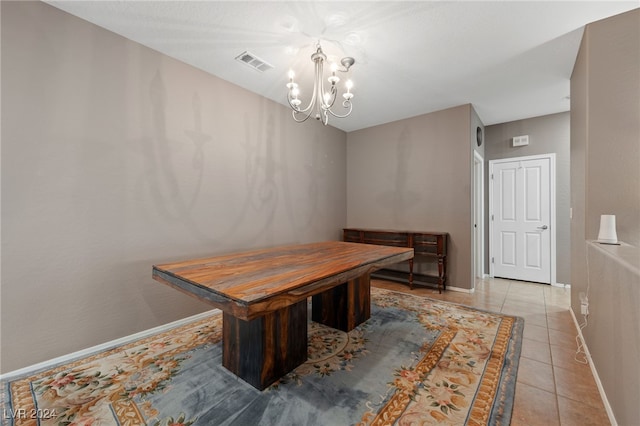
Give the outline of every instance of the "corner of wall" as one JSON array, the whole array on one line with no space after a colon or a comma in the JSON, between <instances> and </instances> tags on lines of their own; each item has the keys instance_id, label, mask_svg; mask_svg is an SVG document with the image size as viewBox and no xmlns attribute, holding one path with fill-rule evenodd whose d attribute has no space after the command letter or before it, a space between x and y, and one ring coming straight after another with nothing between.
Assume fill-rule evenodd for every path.
<instances>
[{"instance_id":1,"label":"corner of wall","mask_svg":"<svg viewBox=\"0 0 640 426\"><path fill-rule=\"evenodd\" d=\"M629 424L636 422L640 415L637 402L640 398L640 390L637 380L629 379L640 377L640 368L634 356L640 351L640 336L637 327L630 328L630 324L639 324L638 309L640 305L640 273L637 268L638 248L632 246L613 248L592 243L598 232L600 214L616 214L621 216L617 236L635 245L640 241L640 154L639 146L640 128L637 118L640 113L637 90L640 84L640 8L586 25L571 79L571 204L573 215L571 222L571 235L572 311L581 312L580 292L588 296L589 321L582 333L601 382L601 391L606 393L604 399L610 402L612 423Z\"/></svg>"}]
</instances>

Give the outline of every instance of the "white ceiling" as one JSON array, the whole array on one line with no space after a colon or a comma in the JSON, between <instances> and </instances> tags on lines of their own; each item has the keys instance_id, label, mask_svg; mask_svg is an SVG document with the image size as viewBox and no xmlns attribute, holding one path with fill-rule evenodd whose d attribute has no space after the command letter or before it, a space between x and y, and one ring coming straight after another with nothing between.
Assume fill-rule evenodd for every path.
<instances>
[{"instance_id":1,"label":"white ceiling","mask_svg":"<svg viewBox=\"0 0 640 426\"><path fill-rule=\"evenodd\" d=\"M569 82L585 24L632 9L640 7L640 0L630 1L532 1L446 1L392 2L370 1L287 1L46 1L51 5L285 105L287 73L291 67L300 75L302 98L311 91L311 82L305 83L312 70L311 56L319 39L328 57L353 56L356 61L349 74L354 84L353 114L345 119L330 118L329 125L351 131L472 102L484 125L494 124L569 110ZM275 68L261 73L234 59L246 49Z\"/></svg>"}]
</instances>

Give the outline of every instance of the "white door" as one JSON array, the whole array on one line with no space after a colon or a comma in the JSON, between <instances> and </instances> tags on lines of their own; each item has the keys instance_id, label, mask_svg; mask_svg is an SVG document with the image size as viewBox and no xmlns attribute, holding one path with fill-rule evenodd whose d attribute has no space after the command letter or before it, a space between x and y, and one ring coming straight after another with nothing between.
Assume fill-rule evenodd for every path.
<instances>
[{"instance_id":1,"label":"white door","mask_svg":"<svg viewBox=\"0 0 640 426\"><path fill-rule=\"evenodd\" d=\"M492 210L490 218L492 226L491 239L493 276L514 279L552 284L551 263L552 246L551 181L551 156L537 158L525 157L521 159L499 160L492 161L490 167L492 190Z\"/></svg>"}]
</instances>

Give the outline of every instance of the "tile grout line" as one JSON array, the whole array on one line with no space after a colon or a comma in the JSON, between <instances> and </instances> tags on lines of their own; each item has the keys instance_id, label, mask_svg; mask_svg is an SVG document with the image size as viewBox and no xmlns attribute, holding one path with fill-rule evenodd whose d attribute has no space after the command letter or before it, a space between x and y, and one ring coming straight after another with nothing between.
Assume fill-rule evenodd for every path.
<instances>
[{"instance_id":1,"label":"tile grout line","mask_svg":"<svg viewBox=\"0 0 640 426\"><path fill-rule=\"evenodd\" d=\"M554 362L554 357L553 352L551 349L551 339L549 323L549 319L547 315L547 296L545 292L543 292L543 301L545 309L545 320L547 327L547 335L548 339L549 351L551 363L551 369L553 380L554 395L556 402L556 414L559 426L562 426L562 423L560 413L560 402L557 388L556 373Z\"/></svg>"}]
</instances>

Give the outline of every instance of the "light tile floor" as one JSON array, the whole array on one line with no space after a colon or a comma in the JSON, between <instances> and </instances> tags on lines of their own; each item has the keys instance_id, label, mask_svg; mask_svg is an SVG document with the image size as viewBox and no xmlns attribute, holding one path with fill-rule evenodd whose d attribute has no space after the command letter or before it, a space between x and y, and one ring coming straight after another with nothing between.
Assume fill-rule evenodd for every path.
<instances>
[{"instance_id":1,"label":"light tile floor","mask_svg":"<svg viewBox=\"0 0 640 426\"><path fill-rule=\"evenodd\" d=\"M431 288L415 286L411 291L406 284L380 280L371 280L374 286L396 290L522 317L525 321L522 350L519 364L514 407L511 422L513 426L559 425L564 426L611 425L589 366L575 361L577 345L576 340L577 330L570 312L570 289L552 287L548 285L500 279L477 280L475 292L471 294L447 290L441 294Z\"/></svg>"}]
</instances>

